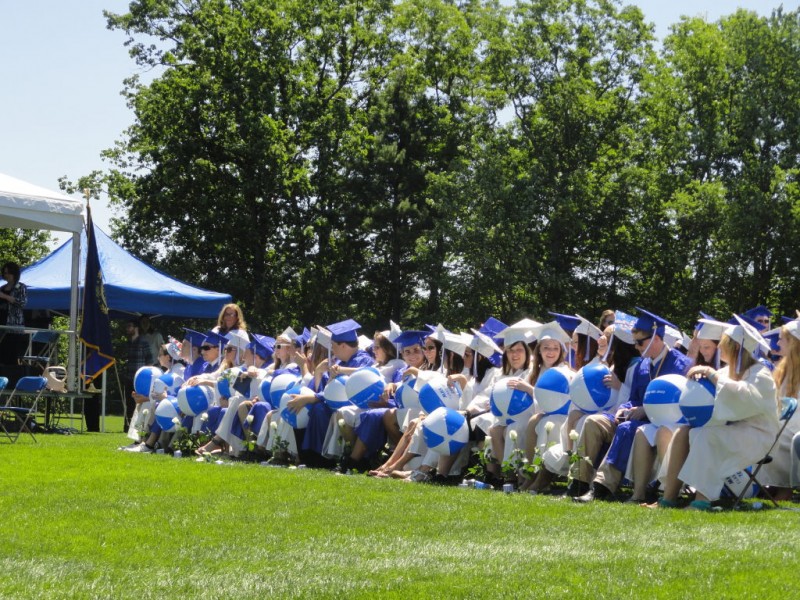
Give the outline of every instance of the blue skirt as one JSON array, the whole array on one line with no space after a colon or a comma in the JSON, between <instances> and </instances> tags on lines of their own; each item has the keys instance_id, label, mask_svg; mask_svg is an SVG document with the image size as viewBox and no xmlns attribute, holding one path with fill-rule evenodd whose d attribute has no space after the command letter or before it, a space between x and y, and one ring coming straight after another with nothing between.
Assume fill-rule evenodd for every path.
<instances>
[{"instance_id":1,"label":"blue skirt","mask_svg":"<svg viewBox=\"0 0 800 600\"><path fill-rule=\"evenodd\" d=\"M323 402L318 402L310 406L309 421L303 442L302 449L312 451L318 454L322 455L324 442L332 415L335 412Z\"/></svg>"},{"instance_id":2,"label":"blue skirt","mask_svg":"<svg viewBox=\"0 0 800 600\"><path fill-rule=\"evenodd\" d=\"M383 448L386 443L387 435L383 421L383 416L390 409L386 408L368 409L360 415L361 420L355 431L356 436L366 446L367 450L365 457L370 457L374 456Z\"/></svg>"}]
</instances>

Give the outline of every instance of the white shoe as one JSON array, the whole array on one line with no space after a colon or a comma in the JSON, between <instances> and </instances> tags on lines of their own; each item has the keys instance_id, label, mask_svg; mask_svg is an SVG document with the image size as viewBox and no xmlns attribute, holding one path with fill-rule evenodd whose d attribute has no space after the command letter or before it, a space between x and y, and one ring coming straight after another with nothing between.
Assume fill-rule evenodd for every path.
<instances>
[{"instance_id":1,"label":"white shoe","mask_svg":"<svg viewBox=\"0 0 800 600\"><path fill-rule=\"evenodd\" d=\"M129 452L142 453L154 453L154 448L148 447L144 442L135 447L130 449L125 450Z\"/></svg>"},{"instance_id":2,"label":"white shoe","mask_svg":"<svg viewBox=\"0 0 800 600\"><path fill-rule=\"evenodd\" d=\"M141 443L142 442L134 442L126 446L121 446L117 448L117 450L124 451L129 451L134 448L138 447Z\"/></svg>"}]
</instances>

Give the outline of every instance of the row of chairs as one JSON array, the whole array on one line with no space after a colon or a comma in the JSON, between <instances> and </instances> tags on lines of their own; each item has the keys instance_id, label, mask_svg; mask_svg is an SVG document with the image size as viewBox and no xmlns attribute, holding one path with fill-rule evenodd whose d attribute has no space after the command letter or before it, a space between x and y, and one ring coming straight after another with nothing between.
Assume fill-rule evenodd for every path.
<instances>
[{"instance_id":1,"label":"row of chairs","mask_svg":"<svg viewBox=\"0 0 800 600\"><path fill-rule=\"evenodd\" d=\"M40 398L47 387L48 381L45 377L26 376L19 379L6 400L0 407L0 435L6 436L11 443L15 443L23 433L29 434L35 443L37 441L34 433L36 426L35 416L37 411ZM7 377L0 377L0 393L8 386L9 381Z\"/></svg>"}]
</instances>

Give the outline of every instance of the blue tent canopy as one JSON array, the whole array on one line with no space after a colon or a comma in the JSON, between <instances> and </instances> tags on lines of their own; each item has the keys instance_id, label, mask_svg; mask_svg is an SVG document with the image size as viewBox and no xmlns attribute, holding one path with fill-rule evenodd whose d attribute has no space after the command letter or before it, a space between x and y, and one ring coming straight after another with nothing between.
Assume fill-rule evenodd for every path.
<instances>
[{"instance_id":1,"label":"blue tent canopy","mask_svg":"<svg viewBox=\"0 0 800 600\"><path fill-rule=\"evenodd\" d=\"M103 278L106 303L112 313L142 314L172 316L190 318L216 318L224 304L231 302L231 295L204 290L181 282L155 269L134 257L117 244L95 224L94 228ZM70 281L72 240L68 240L48 256L24 269L20 279L29 288L26 309L38 309L67 312L70 305ZM82 302L82 289L85 278L86 252L86 230L81 233L81 252L79 281L81 285L80 293Z\"/></svg>"}]
</instances>

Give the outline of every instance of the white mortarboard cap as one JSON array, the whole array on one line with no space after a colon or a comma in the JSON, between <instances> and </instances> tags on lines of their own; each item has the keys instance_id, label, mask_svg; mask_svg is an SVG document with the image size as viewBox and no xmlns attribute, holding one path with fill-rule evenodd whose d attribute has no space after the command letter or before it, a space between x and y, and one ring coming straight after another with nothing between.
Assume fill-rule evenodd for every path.
<instances>
[{"instance_id":1,"label":"white mortarboard cap","mask_svg":"<svg viewBox=\"0 0 800 600\"><path fill-rule=\"evenodd\" d=\"M666 345L671 349L675 347L676 343L680 342L681 344L683 341L683 335L681 331L674 327L670 325L666 325L664 329L664 334L663 339Z\"/></svg>"},{"instance_id":2,"label":"white mortarboard cap","mask_svg":"<svg viewBox=\"0 0 800 600\"><path fill-rule=\"evenodd\" d=\"M522 342L528 344L536 339L533 330L541 323L527 318L519 321L509 326L505 329L499 332L496 337L503 339L503 346L508 347L518 342Z\"/></svg>"},{"instance_id":3,"label":"white mortarboard cap","mask_svg":"<svg viewBox=\"0 0 800 600\"><path fill-rule=\"evenodd\" d=\"M794 336L795 338L800 339L800 321L794 320L783 325L787 332Z\"/></svg>"},{"instance_id":4,"label":"white mortarboard cap","mask_svg":"<svg viewBox=\"0 0 800 600\"><path fill-rule=\"evenodd\" d=\"M321 326L317 326L316 343L322 346L328 350L331 350L331 334L328 330Z\"/></svg>"},{"instance_id":5,"label":"white mortarboard cap","mask_svg":"<svg viewBox=\"0 0 800 600\"><path fill-rule=\"evenodd\" d=\"M580 321L580 322L574 331L574 333L587 335L594 340L598 340L602 334L601 330L586 319L579 315L575 315Z\"/></svg>"},{"instance_id":6,"label":"white mortarboard cap","mask_svg":"<svg viewBox=\"0 0 800 600\"><path fill-rule=\"evenodd\" d=\"M499 347L490 337L474 329L472 329L474 335L470 344L470 347L478 353L488 358L492 357L495 353L502 353L502 351Z\"/></svg>"},{"instance_id":7,"label":"white mortarboard cap","mask_svg":"<svg viewBox=\"0 0 800 600\"><path fill-rule=\"evenodd\" d=\"M744 349L751 354L755 354L759 349L766 354L770 351L770 346L759 332L751 325L737 315L733 315L738 323L737 325L730 325L728 330L725 333L734 341L740 344Z\"/></svg>"},{"instance_id":8,"label":"white mortarboard cap","mask_svg":"<svg viewBox=\"0 0 800 600\"><path fill-rule=\"evenodd\" d=\"M461 334L457 334L449 332L444 334L444 340L443 345L446 350L453 352L463 357L466 350L472 337L471 335L467 341Z\"/></svg>"},{"instance_id":9,"label":"white mortarboard cap","mask_svg":"<svg viewBox=\"0 0 800 600\"><path fill-rule=\"evenodd\" d=\"M358 343L359 350L366 350L373 345L373 340L363 335L359 335L357 339Z\"/></svg>"},{"instance_id":10,"label":"white mortarboard cap","mask_svg":"<svg viewBox=\"0 0 800 600\"><path fill-rule=\"evenodd\" d=\"M538 342L549 339L554 339L565 345L570 343L571 337L556 320L544 324L540 324L534 328L533 332Z\"/></svg>"},{"instance_id":11,"label":"white mortarboard cap","mask_svg":"<svg viewBox=\"0 0 800 600\"><path fill-rule=\"evenodd\" d=\"M278 337L283 337L288 339L293 342L297 339L298 335L292 327L287 327Z\"/></svg>"},{"instance_id":12,"label":"white mortarboard cap","mask_svg":"<svg viewBox=\"0 0 800 600\"><path fill-rule=\"evenodd\" d=\"M434 327L428 326L431 331L428 337L429 337L441 343L445 343L445 335L450 332L440 323Z\"/></svg>"},{"instance_id":13,"label":"white mortarboard cap","mask_svg":"<svg viewBox=\"0 0 800 600\"><path fill-rule=\"evenodd\" d=\"M250 341L247 333L240 330L229 331L224 337L229 341L227 345L236 347L239 350L246 350L247 347Z\"/></svg>"},{"instance_id":14,"label":"white mortarboard cap","mask_svg":"<svg viewBox=\"0 0 800 600\"><path fill-rule=\"evenodd\" d=\"M722 336L731 325L723 322L710 319L702 318L698 320L699 327L697 330L697 338L701 339L719 341Z\"/></svg>"}]
</instances>

